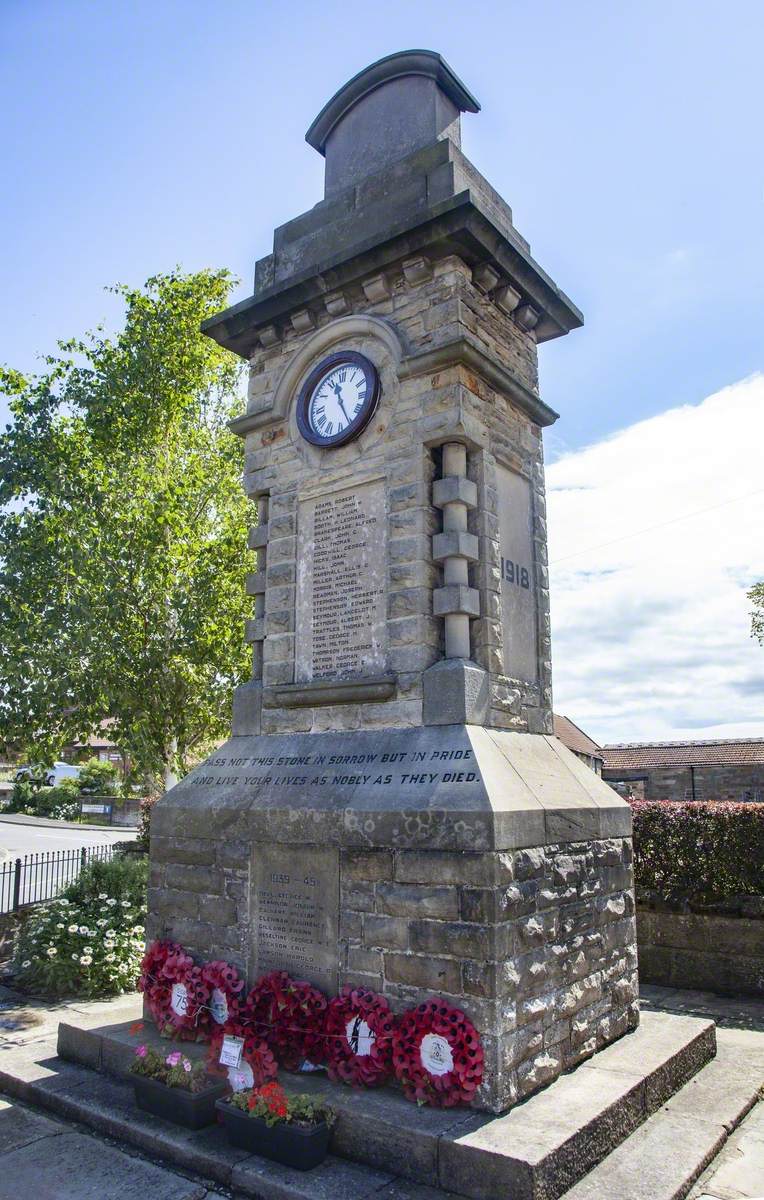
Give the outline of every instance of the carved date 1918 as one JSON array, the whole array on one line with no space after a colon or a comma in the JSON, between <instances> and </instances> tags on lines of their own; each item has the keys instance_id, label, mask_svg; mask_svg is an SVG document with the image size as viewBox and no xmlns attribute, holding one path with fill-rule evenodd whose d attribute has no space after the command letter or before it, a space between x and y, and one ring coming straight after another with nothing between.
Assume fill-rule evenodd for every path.
<instances>
[{"instance_id":1,"label":"carved date 1918","mask_svg":"<svg viewBox=\"0 0 764 1200\"><path fill-rule=\"evenodd\" d=\"M530 576L529 569L512 560L501 557L501 576L502 580L528 590L530 589Z\"/></svg>"}]
</instances>

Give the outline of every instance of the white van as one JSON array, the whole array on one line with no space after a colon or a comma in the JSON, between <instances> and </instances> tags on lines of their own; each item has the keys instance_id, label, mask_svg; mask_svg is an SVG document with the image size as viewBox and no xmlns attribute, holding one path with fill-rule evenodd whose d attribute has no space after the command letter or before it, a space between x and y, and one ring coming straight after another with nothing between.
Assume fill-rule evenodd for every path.
<instances>
[{"instance_id":1,"label":"white van","mask_svg":"<svg viewBox=\"0 0 764 1200\"><path fill-rule=\"evenodd\" d=\"M14 783L26 780L40 783L49 786L54 786L69 778L79 778L81 767L61 761L57 761L50 767L45 767L41 765L30 765L19 768L14 775Z\"/></svg>"}]
</instances>

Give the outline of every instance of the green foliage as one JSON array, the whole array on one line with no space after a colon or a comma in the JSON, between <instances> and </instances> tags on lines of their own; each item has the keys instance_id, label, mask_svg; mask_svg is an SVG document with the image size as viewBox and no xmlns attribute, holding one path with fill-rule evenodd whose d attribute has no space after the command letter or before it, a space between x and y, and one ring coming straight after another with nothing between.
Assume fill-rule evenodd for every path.
<instances>
[{"instance_id":1,"label":"green foliage","mask_svg":"<svg viewBox=\"0 0 764 1200\"><path fill-rule=\"evenodd\" d=\"M82 340L61 344L41 375L27 377L8 369L0 371L0 392L9 398L13 422L0 437L0 723L5 748L33 744L50 759L62 744L94 732L104 718L112 717L111 736L131 758L137 774L179 771L226 732L231 691L247 674L247 657L241 633L246 604L242 584L243 549L253 513L240 488L243 447L226 426L237 407L242 363L199 332L200 322L226 305L231 281L226 271L154 276L143 289L115 288L125 303L124 327L111 339L100 328Z\"/></svg>"},{"instance_id":2,"label":"green foliage","mask_svg":"<svg viewBox=\"0 0 764 1200\"><path fill-rule=\"evenodd\" d=\"M228 1098L231 1105L249 1116L263 1119L269 1127L281 1123L292 1123L304 1126L315 1125L323 1121L331 1127L336 1119L335 1111L315 1097L303 1093L288 1095L277 1081L271 1081L253 1089L235 1092Z\"/></svg>"},{"instance_id":3,"label":"green foliage","mask_svg":"<svg viewBox=\"0 0 764 1200\"><path fill-rule=\"evenodd\" d=\"M80 791L101 795L114 795L117 787L118 772L116 766L110 762L93 757L82 765L77 782Z\"/></svg>"},{"instance_id":4,"label":"green foliage","mask_svg":"<svg viewBox=\"0 0 764 1200\"><path fill-rule=\"evenodd\" d=\"M138 830L136 838L136 843L148 854L150 847L150 830L151 814L154 806L160 797L159 793L141 798L140 804Z\"/></svg>"},{"instance_id":5,"label":"green foliage","mask_svg":"<svg viewBox=\"0 0 764 1200\"><path fill-rule=\"evenodd\" d=\"M764 582L755 585L748 591L747 595L753 606L751 617L751 629L752 635L764 646Z\"/></svg>"},{"instance_id":6,"label":"green foliage","mask_svg":"<svg viewBox=\"0 0 764 1200\"><path fill-rule=\"evenodd\" d=\"M20 781L15 784L6 811L14 813L21 813L51 819L74 821L80 816L80 790L78 780L69 777L53 787L37 787L27 781Z\"/></svg>"},{"instance_id":7,"label":"green foliage","mask_svg":"<svg viewBox=\"0 0 764 1200\"><path fill-rule=\"evenodd\" d=\"M208 1075L204 1062L194 1062L178 1050L160 1053L148 1046L142 1045L136 1048L135 1057L130 1068L132 1073L150 1078L162 1083L169 1087L184 1089L195 1093L204 1090L212 1081Z\"/></svg>"},{"instance_id":8,"label":"green foliage","mask_svg":"<svg viewBox=\"0 0 764 1200\"><path fill-rule=\"evenodd\" d=\"M90 863L64 891L59 899L35 909L18 934L14 951L14 966L18 984L27 991L52 996L79 996L89 998L115 995L135 988L144 949L144 926L146 911L147 861L133 856Z\"/></svg>"},{"instance_id":9,"label":"green foliage","mask_svg":"<svg viewBox=\"0 0 764 1200\"><path fill-rule=\"evenodd\" d=\"M755 803L634 801L632 805L634 829L634 862L635 882L639 892L650 892L668 902L715 903L746 895L764 895L764 805Z\"/></svg>"}]
</instances>

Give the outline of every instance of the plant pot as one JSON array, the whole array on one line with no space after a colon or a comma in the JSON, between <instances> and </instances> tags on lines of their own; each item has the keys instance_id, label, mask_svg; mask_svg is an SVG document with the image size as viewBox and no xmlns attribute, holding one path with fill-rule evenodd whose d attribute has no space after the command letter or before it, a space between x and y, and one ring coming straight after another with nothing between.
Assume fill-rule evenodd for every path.
<instances>
[{"instance_id":1,"label":"plant pot","mask_svg":"<svg viewBox=\"0 0 764 1200\"><path fill-rule=\"evenodd\" d=\"M218 1100L215 1105L220 1114L230 1143L235 1146L301 1171L311 1170L321 1164L327 1155L330 1137L330 1129L325 1120L309 1128L281 1122L269 1127L263 1118L251 1116L235 1108L226 1100Z\"/></svg>"},{"instance_id":2,"label":"plant pot","mask_svg":"<svg viewBox=\"0 0 764 1200\"><path fill-rule=\"evenodd\" d=\"M146 1076L134 1075L133 1080L136 1103L142 1110L192 1130L200 1129L214 1122L216 1101L221 1097L226 1089L225 1081L212 1083L201 1091L193 1092L182 1088L172 1087Z\"/></svg>"}]
</instances>

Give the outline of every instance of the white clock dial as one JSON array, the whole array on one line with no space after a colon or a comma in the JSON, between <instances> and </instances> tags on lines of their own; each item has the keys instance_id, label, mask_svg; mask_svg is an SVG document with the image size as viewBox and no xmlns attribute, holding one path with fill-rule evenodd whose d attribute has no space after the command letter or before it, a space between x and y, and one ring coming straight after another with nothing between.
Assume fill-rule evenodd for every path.
<instances>
[{"instance_id":1,"label":"white clock dial","mask_svg":"<svg viewBox=\"0 0 764 1200\"><path fill-rule=\"evenodd\" d=\"M308 408L308 423L315 434L322 438L332 438L346 430L362 411L367 397L367 383L365 374L361 367L353 363L345 363L334 367L317 383L310 398Z\"/></svg>"}]
</instances>

